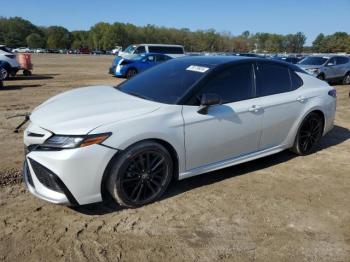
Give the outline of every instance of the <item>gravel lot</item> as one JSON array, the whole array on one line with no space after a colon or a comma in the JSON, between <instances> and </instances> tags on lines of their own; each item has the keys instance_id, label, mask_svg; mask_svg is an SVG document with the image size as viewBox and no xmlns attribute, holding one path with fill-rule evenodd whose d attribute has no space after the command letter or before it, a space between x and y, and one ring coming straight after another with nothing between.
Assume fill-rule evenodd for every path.
<instances>
[{"instance_id":1,"label":"gravel lot","mask_svg":"<svg viewBox=\"0 0 350 262\"><path fill-rule=\"evenodd\" d=\"M20 181L20 171L23 159L22 135L12 132L21 119L4 119L14 114L29 112L37 105L55 94L77 87L102 84L114 85L121 80L111 77L107 72L113 56L33 55L34 71L32 77L19 76L5 83L5 88L0 91L0 261L193 261L350 261L350 109L349 86L337 86L338 96L338 108L335 127L322 141L316 153L305 157L297 157L288 151L248 163L174 183L161 201L138 209L121 209L112 203L90 205L73 209L68 207L53 205L39 200L27 193Z\"/></svg>"}]
</instances>

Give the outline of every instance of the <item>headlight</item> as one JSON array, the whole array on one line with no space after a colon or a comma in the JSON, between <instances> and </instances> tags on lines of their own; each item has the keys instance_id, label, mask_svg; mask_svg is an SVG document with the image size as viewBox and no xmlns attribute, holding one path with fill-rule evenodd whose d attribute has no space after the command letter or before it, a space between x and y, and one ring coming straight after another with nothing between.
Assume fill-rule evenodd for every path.
<instances>
[{"instance_id":1,"label":"headlight","mask_svg":"<svg viewBox=\"0 0 350 262\"><path fill-rule=\"evenodd\" d=\"M108 138L111 134L112 133L106 133L102 134L91 135L81 136L71 136L59 135L55 135L46 140L46 141L40 146L44 148L61 149L70 149L74 148L83 147L95 144L99 144L101 143Z\"/></svg>"}]
</instances>

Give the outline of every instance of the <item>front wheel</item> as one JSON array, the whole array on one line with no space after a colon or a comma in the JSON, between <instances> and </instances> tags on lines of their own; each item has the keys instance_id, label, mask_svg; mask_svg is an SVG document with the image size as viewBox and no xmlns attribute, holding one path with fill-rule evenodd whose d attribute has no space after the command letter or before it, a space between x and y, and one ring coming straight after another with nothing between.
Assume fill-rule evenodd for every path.
<instances>
[{"instance_id":1,"label":"front wheel","mask_svg":"<svg viewBox=\"0 0 350 262\"><path fill-rule=\"evenodd\" d=\"M349 72L344 76L343 81L343 85L350 85L350 73Z\"/></svg>"},{"instance_id":2,"label":"front wheel","mask_svg":"<svg viewBox=\"0 0 350 262\"><path fill-rule=\"evenodd\" d=\"M317 76L317 78L323 81L325 81L325 75L323 74L321 74Z\"/></svg>"},{"instance_id":3,"label":"front wheel","mask_svg":"<svg viewBox=\"0 0 350 262\"><path fill-rule=\"evenodd\" d=\"M320 140L322 136L323 132L323 127L324 125L322 117L318 113L312 112L306 116L300 126L293 146L291 150L295 153L299 155L306 155L311 153L314 147Z\"/></svg>"},{"instance_id":4,"label":"front wheel","mask_svg":"<svg viewBox=\"0 0 350 262\"><path fill-rule=\"evenodd\" d=\"M133 68L131 68L127 70L126 74L126 78L129 79L136 75L137 74L137 70Z\"/></svg>"},{"instance_id":5,"label":"front wheel","mask_svg":"<svg viewBox=\"0 0 350 262\"><path fill-rule=\"evenodd\" d=\"M171 180L173 173L173 164L172 159L168 151L161 144L147 141L138 143L125 150L112 165L111 172L106 185L109 192L116 201L121 205L127 207L138 207L152 202L160 198L167 188Z\"/></svg>"}]
</instances>

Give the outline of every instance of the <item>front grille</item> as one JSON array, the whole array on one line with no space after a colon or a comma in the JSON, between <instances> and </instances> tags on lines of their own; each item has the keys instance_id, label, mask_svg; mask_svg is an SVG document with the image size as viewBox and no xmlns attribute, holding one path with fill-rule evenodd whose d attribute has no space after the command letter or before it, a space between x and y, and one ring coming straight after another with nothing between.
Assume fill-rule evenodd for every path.
<instances>
[{"instance_id":1,"label":"front grille","mask_svg":"<svg viewBox=\"0 0 350 262\"><path fill-rule=\"evenodd\" d=\"M54 191L58 192L63 193L63 191L62 189L59 185L60 182L58 180L55 174L51 171L37 162L31 159L29 159L34 172L39 181L46 187Z\"/></svg>"}]
</instances>

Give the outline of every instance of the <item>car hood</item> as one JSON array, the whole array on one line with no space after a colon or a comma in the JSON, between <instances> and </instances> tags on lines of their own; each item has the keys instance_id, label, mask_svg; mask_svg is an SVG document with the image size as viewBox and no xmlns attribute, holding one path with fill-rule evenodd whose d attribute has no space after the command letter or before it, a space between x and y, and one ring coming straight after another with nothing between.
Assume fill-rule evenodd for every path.
<instances>
[{"instance_id":1,"label":"car hood","mask_svg":"<svg viewBox=\"0 0 350 262\"><path fill-rule=\"evenodd\" d=\"M298 66L304 69L312 69L310 68L315 69L322 67L322 65L309 65L297 64Z\"/></svg>"},{"instance_id":2,"label":"car hood","mask_svg":"<svg viewBox=\"0 0 350 262\"><path fill-rule=\"evenodd\" d=\"M102 125L120 121L152 112L160 108L160 104L158 103L132 96L122 92L111 86L94 86L88 87L80 88L60 94L51 98L42 104L35 108L29 119L35 124L56 134L77 135L86 134L90 132L94 129Z\"/></svg>"}]
</instances>

